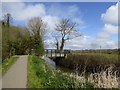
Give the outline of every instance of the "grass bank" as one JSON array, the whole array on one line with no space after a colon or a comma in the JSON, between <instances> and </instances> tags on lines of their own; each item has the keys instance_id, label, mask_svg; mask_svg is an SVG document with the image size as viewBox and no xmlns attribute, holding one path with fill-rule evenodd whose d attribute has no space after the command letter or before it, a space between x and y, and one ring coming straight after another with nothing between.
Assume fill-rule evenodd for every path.
<instances>
[{"instance_id":1,"label":"grass bank","mask_svg":"<svg viewBox=\"0 0 120 90\"><path fill-rule=\"evenodd\" d=\"M46 62L38 57L34 56L29 56L28 65L28 82L27 87L30 88L63 88L67 89L72 88L92 88L94 87L93 84L89 83L82 83L74 77L70 77L70 76L63 73L59 70L52 69Z\"/></svg>"},{"instance_id":2,"label":"grass bank","mask_svg":"<svg viewBox=\"0 0 120 90\"><path fill-rule=\"evenodd\" d=\"M18 56L13 56L9 58L7 58L6 61L5 59L3 63L2 61L2 66L1 69L2 67L2 72L0 72L0 75L4 75L8 70L16 61L18 58Z\"/></svg>"}]
</instances>

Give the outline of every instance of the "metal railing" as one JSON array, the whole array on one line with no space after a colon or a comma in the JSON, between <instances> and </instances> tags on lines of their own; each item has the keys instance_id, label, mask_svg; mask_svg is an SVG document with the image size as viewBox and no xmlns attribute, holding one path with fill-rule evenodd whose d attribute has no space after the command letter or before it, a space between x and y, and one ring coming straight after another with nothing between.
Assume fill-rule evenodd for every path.
<instances>
[{"instance_id":1,"label":"metal railing","mask_svg":"<svg viewBox=\"0 0 120 90\"><path fill-rule=\"evenodd\" d=\"M50 58L61 57L65 57L69 52L70 54L71 50L65 50L59 51L55 49L45 49L45 55Z\"/></svg>"}]
</instances>

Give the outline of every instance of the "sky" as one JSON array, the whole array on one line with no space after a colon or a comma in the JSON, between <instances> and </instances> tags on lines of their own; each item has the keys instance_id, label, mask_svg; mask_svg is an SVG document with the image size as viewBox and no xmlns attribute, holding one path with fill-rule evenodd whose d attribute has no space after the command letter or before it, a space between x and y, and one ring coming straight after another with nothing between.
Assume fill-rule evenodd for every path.
<instances>
[{"instance_id":1,"label":"sky","mask_svg":"<svg viewBox=\"0 0 120 90\"><path fill-rule=\"evenodd\" d=\"M3 2L116 2L120 0L118 0L0 0Z\"/></svg>"},{"instance_id":2,"label":"sky","mask_svg":"<svg viewBox=\"0 0 120 90\"><path fill-rule=\"evenodd\" d=\"M53 48L55 47L54 43L54 39L51 34L54 32L55 24L58 23L59 20L63 18L68 18L72 20L73 21L77 22L78 26L76 28L79 32L83 34L81 37L78 37L69 41L68 40L65 44L65 49L75 49L73 50L80 49L99 49L100 47L103 49L113 49L118 48L118 4L120 3L114 2L25 2L3 2L2 5L2 14L0 14L0 16L2 16L7 13L11 13L13 20L12 24L16 25L25 26L26 26L27 21L31 18L39 16L40 17L48 24L48 29L49 33L47 33L47 37L48 37L45 41L46 45L44 46L47 48Z\"/></svg>"}]
</instances>

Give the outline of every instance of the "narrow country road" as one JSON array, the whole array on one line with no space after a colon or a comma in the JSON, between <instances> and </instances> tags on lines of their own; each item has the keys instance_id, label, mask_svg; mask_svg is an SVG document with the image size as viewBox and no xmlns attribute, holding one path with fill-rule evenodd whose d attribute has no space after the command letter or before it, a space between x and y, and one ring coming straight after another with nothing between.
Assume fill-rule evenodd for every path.
<instances>
[{"instance_id":1,"label":"narrow country road","mask_svg":"<svg viewBox=\"0 0 120 90\"><path fill-rule=\"evenodd\" d=\"M27 66L28 56L27 55L23 55L24 56L20 56L18 59L11 67L6 73L3 77L2 80L2 88L26 88L27 82Z\"/></svg>"}]
</instances>

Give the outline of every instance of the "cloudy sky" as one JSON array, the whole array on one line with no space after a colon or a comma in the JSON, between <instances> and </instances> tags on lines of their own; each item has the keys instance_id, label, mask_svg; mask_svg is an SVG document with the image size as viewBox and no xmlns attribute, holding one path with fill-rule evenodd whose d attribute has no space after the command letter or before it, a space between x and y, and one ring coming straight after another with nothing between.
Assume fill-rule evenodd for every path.
<instances>
[{"instance_id":1,"label":"cloudy sky","mask_svg":"<svg viewBox=\"0 0 120 90\"><path fill-rule=\"evenodd\" d=\"M47 42L46 47L49 48L54 48L54 40L51 35L52 32L54 32L55 24L62 18L69 18L74 21L78 23L78 25L77 29L82 33L83 33L83 36L79 37L65 43L65 48L70 49L99 49L101 45L102 49L115 48L119 47L118 46L118 3L116 2L103 2L99 3L95 2L73 2L75 3L65 2L60 3L58 2L25 2L27 3L21 2L3 2L2 5L2 13L0 16L1 16L7 13L11 13L11 14L13 18L13 23L11 24L25 26L27 22L30 18L39 16L42 17L45 22L48 22L49 32L49 38L44 42Z\"/></svg>"}]
</instances>

